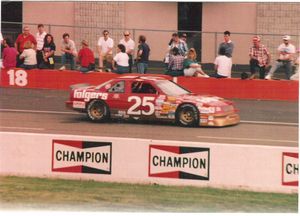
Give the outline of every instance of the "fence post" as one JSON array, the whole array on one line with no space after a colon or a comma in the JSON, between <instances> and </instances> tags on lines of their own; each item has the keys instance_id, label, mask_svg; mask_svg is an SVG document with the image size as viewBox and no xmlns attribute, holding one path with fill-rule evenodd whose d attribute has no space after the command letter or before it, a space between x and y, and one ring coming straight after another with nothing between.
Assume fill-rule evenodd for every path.
<instances>
[{"instance_id":1,"label":"fence post","mask_svg":"<svg viewBox=\"0 0 300 216\"><path fill-rule=\"evenodd\" d=\"M217 52L218 48L217 43L217 32L213 33L215 34L215 58L217 56Z\"/></svg>"},{"instance_id":2,"label":"fence post","mask_svg":"<svg viewBox=\"0 0 300 216\"><path fill-rule=\"evenodd\" d=\"M51 34L51 24L49 24L49 34Z\"/></svg>"}]
</instances>

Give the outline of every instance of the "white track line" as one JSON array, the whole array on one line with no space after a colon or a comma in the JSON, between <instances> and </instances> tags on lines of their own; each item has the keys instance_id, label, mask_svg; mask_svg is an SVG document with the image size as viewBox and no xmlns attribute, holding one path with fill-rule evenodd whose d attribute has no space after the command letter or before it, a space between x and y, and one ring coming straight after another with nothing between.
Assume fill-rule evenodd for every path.
<instances>
[{"instance_id":1,"label":"white track line","mask_svg":"<svg viewBox=\"0 0 300 216\"><path fill-rule=\"evenodd\" d=\"M33 110L29 110L11 109L0 109L0 112L14 112L31 113L36 113L53 114L59 114L76 115L82 115L82 113L74 112L55 111L49 111ZM271 125L269 124L277 125L294 126L298 126L298 123L279 122L275 122L261 121L246 121L242 120L239 122L243 123L254 124L262 124Z\"/></svg>"},{"instance_id":2,"label":"white track line","mask_svg":"<svg viewBox=\"0 0 300 216\"><path fill-rule=\"evenodd\" d=\"M254 141L271 142L278 142L283 143L281 142L288 143L298 143L298 141L288 140L281 140L265 139L257 139L245 138L229 137L221 137L205 136L197 136L197 138L202 138L215 139L228 140L232 140L249 141Z\"/></svg>"},{"instance_id":3,"label":"white track line","mask_svg":"<svg viewBox=\"0 0 300 216\"><path fill-rule=\"evenodd\" d=\"M291 123L279 122L275 122L259 121L246 121L242 120L239 122L243 123L254 124L270 124L281 125L294 126L298 126L298 123Z\"/></svg>"},{"instance_id":4,"label":"white track line","mask_svg":"<svg viewBox=\"0 0 300 216\"><path fill-rule=\"evenodd\" d=\"M56 111L48 111L32 110L27 110L11 109L0 109L0 112L15 112L30 113L38 113L53 114L61 114L76 115L81 115L81 113L76 112L72 112Z\"/></svg>"},{"instance_id":5,"label":"white track line","mask_svg":"<svg viewBox=\"0 0 300 216\"><path fill-rule=\"evenodd\" d=\"M43 131L46 129L44 128L36 128L22 127L10 127L0 126L0 129L10 129L23 130L27 130L25 129L30 130L34 130Z\"/></svg>"}]
</instances>

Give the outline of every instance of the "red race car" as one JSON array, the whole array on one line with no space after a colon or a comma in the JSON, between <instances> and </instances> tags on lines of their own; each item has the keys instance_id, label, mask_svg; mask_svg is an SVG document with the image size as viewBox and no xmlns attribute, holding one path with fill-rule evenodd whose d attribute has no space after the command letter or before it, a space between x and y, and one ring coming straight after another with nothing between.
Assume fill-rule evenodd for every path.
<instances>
[{"instance_id":1,"label":"red race car","mask_svg":"<svg viewBox=\"0 0 300 216\"><path fill-rule=\"evenodd\" d=\"M238 124L240 120L237 110L232 102L219 97L207 95L200 95L194 94L173 82L162 77L148 76L143 76L125 75L110 80L97 86L82 86L73 88L70 94L70 100L66 102L67 107L80 112L85 112L90 120L95 121L102 122L111 118L145 120L150 120L169 121L184 126L213 126L217 127Z\"/></svg>"}]
</instances>

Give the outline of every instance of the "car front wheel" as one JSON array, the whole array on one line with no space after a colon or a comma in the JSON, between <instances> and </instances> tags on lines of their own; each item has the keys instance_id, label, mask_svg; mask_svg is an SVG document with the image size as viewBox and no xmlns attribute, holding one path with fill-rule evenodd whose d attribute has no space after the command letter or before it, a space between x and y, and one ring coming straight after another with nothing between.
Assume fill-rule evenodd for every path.
<instances>
[{"instance_id":1,"label":"car front wheel","mask_svg":"<svg viewBox=\"0 0 300 216\"><path fill-rule=\"evenodd\" d=\"M181 106L180 106L176 114L176 121L179 125L188 127L195 126L199 125L199 116L198 111L196 107L190 104L185 104Z\"/></svg>"},{"instance_id":2,"label":"car front wheel","mask_svg":"<svg viewBox=\"0 0 300 216\"><path fill-rule=\"evenodd\" d=\"M93 100L95 101L90 102L87 108L87 114L89 119L93 121L100 122L102 122L108 119L109 115L109 109L107 105L103 102L98 100Z\"/></svg>"}]
</instances>

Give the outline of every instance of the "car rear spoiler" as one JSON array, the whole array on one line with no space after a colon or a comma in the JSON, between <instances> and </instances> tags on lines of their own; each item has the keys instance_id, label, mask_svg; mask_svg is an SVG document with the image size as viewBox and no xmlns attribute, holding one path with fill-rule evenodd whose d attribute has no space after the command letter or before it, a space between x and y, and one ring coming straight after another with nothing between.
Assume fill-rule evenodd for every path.
<instances>
[{"instance_id":1,"label":"car rear spoiler","mask_svg":"<svg viewBox=\"0 0 300 216\"><path fill-rule=\"evenodd\" d=\"M78 84L70 85L70 89L72 90L85 87L92 86L90 84L86 83L80 83Z\"/></svg>"}]
</instances>

